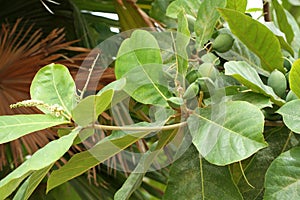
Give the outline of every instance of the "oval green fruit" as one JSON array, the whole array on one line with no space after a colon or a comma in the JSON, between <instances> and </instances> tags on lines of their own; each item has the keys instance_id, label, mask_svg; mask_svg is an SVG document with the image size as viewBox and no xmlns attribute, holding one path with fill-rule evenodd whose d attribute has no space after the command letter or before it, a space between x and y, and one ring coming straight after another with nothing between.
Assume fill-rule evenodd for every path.
<instances>
[{"instance_id":1,"label":"oval green fruit","mask_svg":"<svg viewBox=\"0 0 300 200\"><path fill-rule=\"evenodd\" d=\"M219 72L214 66L212 63L204 63L199 66L199 70L198 70L202 78L203 77L208 77L214 81L215 81L219 73Z\"/></svg>"},{"instance_id":2,"label":"oval green fruit","mask_svg":"<svg viewBox=\"0 0 300 200\"><path fill-rule=\"evenodd\" d=\"M290 90L287 95L286 98L286 102L287 102L298 99L298 98L295 93L291 90Z\"/></svg>"},{"instance_id":3,"label":"oval green fruit","mask_svg":"<svg viewBox=\"0 0 300 200\"><path fill-rule=\"evenodd\" d=\"M197 94L198 96L199 90L200 92L200 88L199 84L198 84L194 82L190 85L189 85L185 92L183 96L184 99L191 99L195 97Z\"/></svg>"},{"instance_id":4,"label":"oval green fruit","mask_svg":"<svg viewBox=\"0 0 300 200\"><path fill-rule=\"evenodd\" d=\"M222 33L218 35L212 43L212 45L213 49L217 51L218 52L223 53L231 49L232 46L234 41L233 37L229 34L225 33Z\"/></svg>"},{"instance_id":5,"label":"oval green fruit","mask_svg":"<svg viewBox=\"0 0 300 200\"><path fill-rule=\"evenodd\" d=\"M190 85L192 83L198 78L202 76L201 75L198 70L193 70L189 72L186 76L186 79Z\"/></svg>"},{"instance_id":6,"label":"oval green fruit","mask_svg":"<svg viewBox=\"0 0 300 200\"><path fill-rule=\"evenodd\" d=\"M267 84L274 90L275 94L282 98L284 98L286 94L287 84L287 82L284 74L276 69L270 74L270 75L268 79Z\"/></svg>"}]
</instances>

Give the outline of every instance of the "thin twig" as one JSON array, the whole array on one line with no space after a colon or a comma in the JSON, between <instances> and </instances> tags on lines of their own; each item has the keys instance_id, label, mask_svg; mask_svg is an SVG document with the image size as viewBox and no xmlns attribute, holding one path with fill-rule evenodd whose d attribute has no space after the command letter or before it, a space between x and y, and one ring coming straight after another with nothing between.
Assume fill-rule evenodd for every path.
<instances>
[{"instance_id":1,"label":"thin twig","mask_svg":"<svg viewBox=\"0 0 300 200\"><path fill-rule=\"evenodd\" d=\"M285 151L289 143L292 136L293 136L293 132L291 130L286 141L281 152L282 153Z\"/></svg>"},{"instance_id":2,"label":"thin twig","mask_svg":"<svg viewBox=\"0 0 300 200\"><path fill-rule=\"evenodd\" d=\"M274 127L283 126L284 125L282 121L271 121L265 120L265 125L264 123L265 126Z\"/></svg>"},{"instance_id":3,"label":"thin twig","mask_svg":"<svg viewBox=\"0 0 300 200\"><path fill-rule=\"evenodd\" d=\"M187 125L187 122L182 122L180 123L169 125L154 127L146 127L138 126L140 127L126 126L116 126L102 125L96 124L85 127L89 129L91 129L89 128L104 130L112 130L133 131L158 131L171 130L176 128L183 127Z\"/></svg>"},{"instance_id":4,"label":"thin twig","mask_svg":"<svg viewBox=\"0 0 300 200\"><path fill-rule=\"evenodd\" d=\"M94 61L93 62L93 63L90 69L89 68L89 72L88 77L84 86L81 92L80 96L80 100L83 99L84 94L87 89L91 76L92 73L97 61L99 57L99 53L98 53Z\"/></svg>"},{"instance_id":5,"label":"thin twig","mask_svg":"<svg viewBox=\"0 0 300 200\"><path fill-rule=\"evenodd\" d=\"M242 166L241 161L239 161L239 163L240 169L244 178L244 179L249 186L253 189L255 188L252 184L251 185L247 178L245 174Z\"/></svg>"},{"instance_id":6,"label":"thin twig","mask_svg":"<svg viewBox=\"0 0 300 200\"><path fill-rule=\"evenodd\" d=\"M271 20L270 5L269 1L267 0L263 0L263 13L264 19L266 22L270 22Z\"/></svg>"}]
</instances>

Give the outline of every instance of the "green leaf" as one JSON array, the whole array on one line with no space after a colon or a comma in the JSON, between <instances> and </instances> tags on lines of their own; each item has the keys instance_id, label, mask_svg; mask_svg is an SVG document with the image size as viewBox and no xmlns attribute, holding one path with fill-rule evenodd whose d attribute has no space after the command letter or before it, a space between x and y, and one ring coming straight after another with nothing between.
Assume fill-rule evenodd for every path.
<instances>
[{"instance_id":1,"label":"green leaf","mask_svg":"<svg viewBox=\"0 0 300 200\"><path fill-rule=\"evenodd\" d=\"M116 80L110 83L101 89L97 94L99 96L103 93L107 91L112 89L114 92L117 91L122 91L124 88L126 84L126 80L125 78L121 78L121 79Z\"/></svg>"},{"instance_id":2,"label":"green leaf","mask_svg":"<svg viewBox=\"0 0 300 200\"><path fill-rule=\"evenodd\" d=\"M171 138L175 136L178 132L178 129L176 129L172 131L167 131L162 133L162 137L160 138L158 143L153 144L150 149L144 154L143 155L135 169L126 180L124 184L122 186L116 193L114 197L114 199L123 200L127 200L136 189L141 185L143 178L153 162L161 152L162 151L164 146L168 143Z\"/></svg>"},{"instance_id":3,"label":"green leaf","mask_svg":"<svg viewBox=\"0 0 300 200\"><path fill-rule=\"evenodd\" d=\"M79 125L83 127L84 127L96 121L99 115L103 112L104 112L111 102L112 100L113 94L113 90L108 90L99 95L91 95L85 98L77 104L77 105L72 111L73 120Z\"/></svg>"},{"instance_id":4,"label":"green leaf","mask_svg":"<svg viewBox=\"0 0 300 200\"><path fill-rule=\"evenodd\" d=\"M254 105L260 109L267 107L272 107L272 103L269 98L261 94L256 93L252 92L243 92L232 96L232 100L237 101L245 101L250 103Z\"/></svg>"},{"instance_id":5,"label":"green leaf","mask_svg":"<svg viewBox=\"0 0 300 200\"><path fill-rule=\"evenodd\" d=\"M16 194L13 199L14 200L27 200L34 191L35 189L47 174L51 168L52 168L53 164L50 164L50 165L44 168L34 172L30 176L22 185L18 190Z\"/></svg>"},{"instance_id":6,"label":"green leaf","mask_svg":"<svg viewBox=\"0 0 300 200\"><path fill-rule=\"evenodd\" d=\"M188 57L186 49L190 41L190 31L189 31L187 18L186 18L184 10L182 10L178 15L178 27L176 37L176 53L177 67L177 71L181 76L185 77L186 72L188 67Z\"/></svg>"},{"instance_id":7,"label":"green leaf","mask_svg":"<svg viewBox=\"0 0 300 200\"><path fill-rule=\"evenodd\" d=\"M174 162L170 170L170 175L166 191L163 200L184 199L194 200L205 199L222 199L239 200L243 199L241 195L236 186L232 180L228 167L222 167L209 164L208 162L201 158L194 146L191 146L179 159Z\"/></svg>"},{"instance_id":8,"label":"green leaf","mask_svg":"<svg viewBox=\"0 0 300 200\"><path fill-rule=\"evenodd\" d=\"M300 6L300 4L299 0L288 0L288 2L294 6Z\"/></svg>"},{"instance_id":9,"label":"green leaf","mask_svg":"<svg viewBox=\"0 0 300 200\"><path fill-rule=\"evenodd\" d=\"M76 103L75 92L76 94L76 87L71 75L66 67L62 65L53 63L44 67L38 71L33 80L30 89L30 95L33 100L38 100L42 101L47 104L52 105L57 104L63 107L64 111L71 117L71 111L74 107ZM37 107L45 113L51 112L42 107Z\"/></svg>"},{"instance_id":10,"label":"green leaf","mask_svg":"<svg viewBox=\"0 0 300 200\"><path fill-rule=\"evenodd\" d=\"M186 13L192 16L196 17L197 15L198 10L201 4L201 0L185 1L187 0L175 0L177 1L173 1L168 7L166 13L167 16L173 18L177 18L179 11L180 13L182 9L184 9Z\"/></svg>"},{"instance_id":11,"label":"green leaf","mask_svg":"<svg viewBox=\"0 0 300 200\"><path fill-rule=\"evenodd\" d=\"M250 65L243 61L228 61L230 62L226 62L224 66L225 70L225 74L228 75L232 76L236 79L241 83L250 89L254 92L259 93L271 98L272 102L280 106L284 104L286 102L285 101L278 97L274 92L272 88L264 84L260 78L258 74Z\"/></svg>"},{"instance_id":12,"label":"green leaf","mask_svg":"<svg viewBox=\"0 0 300 200\"><path fill-rule=\"evenodd\" d=\"M219 9L219 11L224 18L228 23L232 32L252 51L260 58L263 69L268 70L266 71L272 72L275 68L284 73L283 62L283 57L281 53L281 49L280 44L278 40L274 34L265 26L259 22L251 18L240 12L228 9Z\"/></svg>"},{"instance_id":13,"label":"green leaf","mask_svg":"<svg viewBox=\"0 0 300 200\"><path fill-rule=\"evenodd\" d=\"M262 69L260 60L258 56L257 56L251 51L235 36L229 30L225 28L219 30L220 33L226 33L231 34L234 39L235 39L232 47L229 51L222 53L217 52L218 55L223 58L230 61L230 60L239 61L244 61L248 63L251 67L255 68L256 71L261 74L267 76L269 75L269 72L268 72L263 69Z\"/></svg>"},{"instance_id":14,"label":"green leaf","mask_svg":"<svg viewBox=\"0 0 300 200\"><path fill-rule=\"evenodd\" d=\"M264 200L276 200L289 199L293 200L300 199L300 193L298 192L299 188L300 178L300 147L296 147L282 154L273 161L268 170L266 174L265 185L265 191Z\"/></svg>"},{"instance_id":15,"label":"green leaf","mask_svg":"<svg viewBox=\"0 0 300 200\"><path fill-rule=\"evenodd\" d=\"M52 164L63 156L69 149L73 143L73 141L76 137L80 130L81 129L74 129L70 134L62 137L49 143L45 146L32 155L30 158L17 168L0 181L0 197L4 199L11 194L24 179L33 172L44 168Z\"/></svg>"},{"instance_id":16,"label":"green leaf","mask_svg":"<svg viewBox=\"0 0 300 200\"><path fill-rule=\"evenodd\" d=\"M110 83L100 90L97 94L97 95L101 95L104 92L108 90L113 89L114 92L112 101L110 106L112 107L122 101L128 97L128 95L124 90L124 89L126 85L126 80L125 78L121 78L121 79L116 80Z\"/></svg>"},{"instance_id":17,"label":"green leaf","mask_svg":"<svg viewBox=\"0 0 300 200\"><path fill-rule=\"evenodd\" d=\"M202 47L211 37L213 33L215 25L218 20L220 16L219 11L218 13L217 8L224 8L226 5L226 0L213 0L215 1L208 0L204 0L200 6L199 11L198 9L197 19L195 23L195 32L197 36L197 40L200 46Z\"/></svg>"},{"instance_id":18,"label":"green leaf","mask_svg":"<svg viewBox=\"0 0 300 200\"><path fill-rule=\"evenodd\" d=\"M61 117L56 117L52 115L36 114L29 114L27 115L14 115L0 116L0 144L4 143L9 142L30 133L48 128L57 125L70 123L70 122Z\"/></svg>"},{"instance_id":19,"label":"green leaf","mask_svg":"<svg viewBox=\"0 0 300 200\"><path fill-rule=\"evenodd\" d=\"M269 145L268 147L263 149L258 152L249 160L242 162L245 175L250 184L254 186L254 188L250 187L243 176L240 168L239 164L234 164L235 168L233 171L234 174L238 174L238 177L236 181L240 191L242 193L245 200L263 199L264 186L265 174L271 163L276 157L280 155L284 148L291 148L293 141L293 137L290 137L289 134L290 131L285 127L275 127L270 128L266 128L267 130L264 134Z\"/></svg>"},{"instance_id":20,"label":"green leaf","mask_svg":"<svg viewBox=\"0 0 300 200\"><path fill-rule=\"evenodd\" d=\"M277 112L278 113L283 116L283 121L287 127L293 131L293 132L298 133L300 134L300 111L299 113L300 107L300 100L296 99L298 100L295 100L288 102L280 108Z\"/></svg>"},{"instance_id":21,"label":"green leaf","mask_svg":"<svg viewBox=\"0 0 300 200\"><path fill-rule=\"evenodd\" d=\"M244 13L246 9L247 5L247 0L227 0L227 3L226 8L238 11L242 13Z\"/></svg>"},{"instance_id":22,"label":"green leaf","mask_svg":"<svg viewBox=\"0 0 300 200\"><path fill-rule=\"evenodd\" d=\"M298 57L298 53L300 46L300 30L297 20L292 16L294 15L290 14L286 9L285 12L285 13L287 17L288 22L291 26L295 36L294 37L294 38L291 44L293 49L295 53L293 56Z\"/></svg>"},{"instance_id":23,"label":"green leaf","mask_svg":"<svg viewBox=\"0 0 300 200\"><path fill-rule=\"evenodd\" d=\"M284 8L279 4L277 0L272 0L272 4L276 14L277 23L278 23L280 29L285 35L288 43L290 43L292 42L294 37L294 33L292 28L290 24L288 22L287 17L285 13Z\"/></svg>"},{"instance_id":24,"label":"green leaf","mask_svg":"<svg viewBox=\"0 0 300 200\"><path fill-rule=\"evenodd\" d=\"M146 31L142 30L137 30L132 33L130 38L124 40L119 49L116 62L115 70L116 78L119 79L127 73L133 69L137 67L142 67L147 64L162 64L162 60L158 43L155 38L152 34Z\"/></svg>"},{"instance_id":25,"label":"green leaf","mask_svg":"<svg viewBox=\"0 0 300 200\"><path fill-rule=\"evenodd\" d=\"M121 136L115 138L114 135L109 136L99 142L93 147L87 151L82 152L74 155L64 166L59 169L54 171L50 176L48 180L47 191L48 191L67 181L80 175L89 169L97 165L120 152L141 138L149 134L151 132L142 132L144 131L139 132L127 133L130 131L126 131L126 133L121 132Z\"/></svg>"},{"instance_id":26,"label":"green leaf","mask_svg":"<svg viewBox=\"0 0 300 200\"><path fill-rule=\"evenodd\" d=\"M276 36L280 43L282 49L286 50L286 51L292 55L294 55L294 51L292 47L288 44L282 36Z\"/></svg>"},{"instance_id":27,"label":"green leaf","mask_svg":"<svg viewBox=\"0 0 300 200\"><path fill-rule=\"evenodd\" d=\"M299 82L300 78L300 59L296 60L293 64L291 69L289 73L289 82L291 90L296 94L299 99L300 97L300 86Z\"/></svg>"},{"instance_id":28,"label":"green leaf","mask_svg":"<svg viewBox=\"0 0 300 200\"><path fill-rule=\"evenodd\" d=\"M124 77L126 78L126 85L124 90L136 100L144 104L154 104L166 106L167 104L167 99L170 95L167 86L167 81L163 75L163 68L162 59L159 46L154 36L150 33L146 31L142 30L138 30L132 33L131 38L124 40L119 50L117 57L115 68L115 72L117 79Z\"/></svg>"},{"instance_id":29,"label":"green leaf","mask_svg":"<svg viewBox=\"0 0 300 200\"><path fill-rule=\"evenodd\" d=\"M261 149L267 147L267 143L264 141L264 137L262 133L264 128L264 117L261 111L255 106L247 102L237 101L230 102L227 102L222 105L216 105L198 110L187 119L189 129L193 138L193 143L204 158L211 163L217 165L225 165L245 159Z\"/></svg>"},{"instance_id":30,"label":"green leaf","mask_svg":"<svg viewBox=\"0 0 300 200\"><path fill-rule=\"evenodd\" d=\"M151 8L149 12L150 17L151 17L166 25L169 28L174 28L178 25L177 24L176 20L171 18L166 15L167 9L169 5L172 0L154 0L153 2L152 0Z\"/></svg>"}]
</instances>

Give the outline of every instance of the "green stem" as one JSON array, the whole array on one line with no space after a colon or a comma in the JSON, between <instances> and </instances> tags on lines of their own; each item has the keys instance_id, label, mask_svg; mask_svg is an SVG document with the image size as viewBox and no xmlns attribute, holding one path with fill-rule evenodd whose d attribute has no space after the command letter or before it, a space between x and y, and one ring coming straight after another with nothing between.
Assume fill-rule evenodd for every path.
<instances>
[{"instance_id":1,"label":"green stem","mask_svg":"<svg viewBox=\"0 0 300 200\"><path fill-rule=\"evenodd\" d=\"M204 200L205 199L205 195L204 180L203 167L202 158L202 157L199 153L200 164L200 168L201 182L201 187L202 199Z\"/></svg>"},{"instance_id":2,"label":"green stem","mask_svg":"<svg viewBox=\"0 0 300 200\"><path fill-rule=\"evenodd\" d=\"M293 133L291 130L286 141L281 152L282 154L286 149L293 134Z\"/></svg>"},{"instance_id":3,"label":"green stem","mask_svg":"<svg viewBox=\"0 0 300 200\"><path fill-rule=\"evenodd\" d=\"M245 174L242 166L241 161L239 161L239 164L242 174L244 178L244 179L249 186L253 189L255 188L252 184L251 185L247 178Z\"/></svg>"},{"instance_id":4,"label":"green stem","mask_svg":"<svg viewBox=\"0 0 300 200\"><path fill-rule=\"evenodd\" d=\"M98 53L94 61L93 62L93 63L90 69L89 68L89 72L88 77L82 90L80 96L80 100L83 99L84 93L86 92L87 88L88 85L92 74L94 68L96 64L96 62L98 59L100 54Z\"/></svg>"},{"instance_id":5,"label":"green stem","mask_svg":"<svg viewBox=\"0 0 300 200\"><path fill-rule=\"evenodd\" d=\"M131 131L158 131L171 130L176 128L183 127L187 125L187 122L182 122L180 123L169 125L154 127L145 127L139 126L141 127L125 126L115 126L103 125L95 124L85 127L86 128L91 129L109 130L114 130Z\"/></svg>"}]
</instances>

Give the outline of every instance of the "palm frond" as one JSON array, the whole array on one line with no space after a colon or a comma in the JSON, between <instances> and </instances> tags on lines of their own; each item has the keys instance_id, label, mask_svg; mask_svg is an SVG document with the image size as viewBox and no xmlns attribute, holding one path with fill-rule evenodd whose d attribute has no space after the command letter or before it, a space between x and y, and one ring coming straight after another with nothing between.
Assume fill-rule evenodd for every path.
<instances>
[{"instance_id":1,"label":"palm frond","mask_svg":"<svg viewBox=\"0 0 300 200\"><path fill-rule=\"evenodd\" d=\"M26 26L30 28L24 28L23 21L19 18L13 26L7 23L2 24L2 28L0 32L0 111L0 115L7 115L25 113L38 113L39 111L33 108L26 108L22 107L17 109L11 110L9 105L25 99L30 99L29 91L30 89L30 84L37 71L43 66L53 62L58 62L67 65L72 73L75 74L81 63L86 57L90 50L85 48L77 47L71 47L76 41L65 42L65 35L63 29L54 29L49 35L44 38L41 29L33 31L33 25ZM0 145L0 169L12 161L14 166L16 166L23 161L24 153L31 154L46 144L51 140L55 139L56 133L50 130L44 130L46 131L30 134L7 144ZM81 54L79 54L73 58L67 58L63 50L74 51Z\"/></svg>"}]
</instances>

